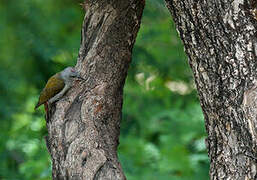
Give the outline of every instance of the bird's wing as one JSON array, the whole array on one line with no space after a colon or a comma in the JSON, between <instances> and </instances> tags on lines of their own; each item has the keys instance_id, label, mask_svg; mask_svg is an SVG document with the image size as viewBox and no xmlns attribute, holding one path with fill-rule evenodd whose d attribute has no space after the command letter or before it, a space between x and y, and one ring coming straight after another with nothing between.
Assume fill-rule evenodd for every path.
<instances>
[{"instance_id":1,"label":"bird's wing","mask_svg":"<svg viewBox=\"0 0 257 180\"><path fill-rule=\"evenodd\" d=\"M38 103L35 108L39 107L42 104L46 102L51 98L55 96L57 94L64 88L65 84L63 80L61 78L59 74L56 74L50 78L47 83L45 87L40 94L39 100Z\"/></svg>"}]
</instances>

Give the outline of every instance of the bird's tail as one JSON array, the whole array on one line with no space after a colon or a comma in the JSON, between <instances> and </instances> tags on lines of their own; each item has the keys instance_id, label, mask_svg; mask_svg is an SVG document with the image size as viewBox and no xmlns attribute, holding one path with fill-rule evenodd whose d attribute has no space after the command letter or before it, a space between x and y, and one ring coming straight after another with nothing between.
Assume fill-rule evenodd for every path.
<instances>
[{"instance_id":1,"label":"bird's tail","mask_svg":"<svg viewBox=\"0 0 257 180\"><path fill-rule=\"evenodd\" d=\"M35 105L34 110L35 110L42 104L38 102L36 106Z\"/></svg>"}]
</instances>

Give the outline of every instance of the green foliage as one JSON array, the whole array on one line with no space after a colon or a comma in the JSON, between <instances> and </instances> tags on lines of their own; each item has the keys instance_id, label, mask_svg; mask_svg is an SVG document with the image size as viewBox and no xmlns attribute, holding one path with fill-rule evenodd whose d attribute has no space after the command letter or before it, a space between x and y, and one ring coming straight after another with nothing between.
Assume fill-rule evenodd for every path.
<instances>
[{"instance_id":1,"label":"green foliage","mask_svg":"<svg viewBox=\"0 0 257 180\"><path fill-rule=\"evenodd\" d=\"M201 180L208 179L208 172L209 164L204 142L205 134L203 117L192 81L192 76L183 51L183 47L176 33L175 27L162 1L148 0L145 9L141 27L133 53L133 59L124 90L124 103L119 152L119 157L128 180L146 179L151 180ZM43 180L51 179L51 165L50 158L45 146L44 137L47 133L45 125L44 114L42 107L38 112L33 109L39 93L49 76L69 65L74 65L80 44L80 30L84 14L78 2L69 0L23 0L19 2L8 0L2 0L0 4L0 63L0 108L1 125L0 148L0 179L9 180L32 180L36 179Z\"/></svg>"}]
</instances>

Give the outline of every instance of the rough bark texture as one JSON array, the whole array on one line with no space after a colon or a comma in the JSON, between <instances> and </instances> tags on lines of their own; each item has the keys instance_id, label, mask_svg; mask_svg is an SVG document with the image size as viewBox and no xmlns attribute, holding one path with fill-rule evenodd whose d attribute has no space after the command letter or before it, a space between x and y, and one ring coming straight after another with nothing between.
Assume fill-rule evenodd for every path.
<instances>
[{"instance_id":1,"label":"rough bark texture","mask_svg":"<svg viewBox=\"0 0 257 180\"><path fill-rule=\"evenodd\" d=\"M256 134L257 126L257 81L255 81L257 76L257 40L256 1L246 0L173 0L166 0L167 5L174 19L177 29L184 44L186 52L189 58L190 65L194 74L195 81L199 95L201 105L205 118L205 123L208 136L206 143L210 160L210 179L251 180L257 179L257 132Z\"/></svg>"},{"instance_id":2,"label":"rough bark texture","mask_svg":"<svg viewBox=\"0 0 257 180\"><path fill-rule=\"evenodd\" d=\"M47 123L48 132L49 134L46 138L47 146L52 158L52 173L53 179L96 180L102 179L107 180L121 180L125 179L123 172L117 157L117 148L119 141L119 131L121 116L123 87L131 57L132 50L140 24L142 13L144 6L144 1L140 0L87 0L84 5L86 11L81 34L82 38L76 68L81 74L85 81L75 82L73 88L69 90L67 94L51 108L50 117Z\"/></svg>"}]
</instances>

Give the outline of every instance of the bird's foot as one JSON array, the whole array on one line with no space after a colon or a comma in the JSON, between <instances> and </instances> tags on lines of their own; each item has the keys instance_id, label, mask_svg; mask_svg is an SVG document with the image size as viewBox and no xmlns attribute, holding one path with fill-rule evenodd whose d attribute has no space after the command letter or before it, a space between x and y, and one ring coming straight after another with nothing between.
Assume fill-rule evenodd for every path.
<instances>
[{"instance_id":1,"label":"bird's foot","mask_svg":"<svg viewBox=\"0 0 257 180\"><path fill-rule=\"evenodd\" d=\"M54 99L50 99L48 102L49 105L54 103L58 100L56 99L57 100Z\"/></svg>"},{"instance_id":2,"label":"bird's foot","mask_svg":"<svg viewBox=\"0 0 257 180\"><path fill-rule=\"evenodd\" d=\"M67 97L61 97L61 98L53 100L50 99L48 102L49 105L52 105L58 101L68 101L69 98Z\"/></svg>"}]
</instances>

